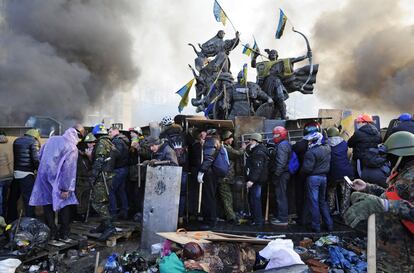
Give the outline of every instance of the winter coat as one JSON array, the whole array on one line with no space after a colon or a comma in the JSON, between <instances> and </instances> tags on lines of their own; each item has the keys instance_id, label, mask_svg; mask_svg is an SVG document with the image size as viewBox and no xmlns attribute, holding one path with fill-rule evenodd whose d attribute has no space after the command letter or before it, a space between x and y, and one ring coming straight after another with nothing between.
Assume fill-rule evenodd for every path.
<instances>
[{"instance_id":1,"label":"winter coat","mask_svg":"<svg viewBox=\"0 0 414 273\"><path fill-rule=\"evenodd\" d=\"M348 150L348 146L346 141L342 138L338 136L328 138L328 143L331 148L331 160L330 165L329 180L332 181L343 180L343 176L347 176L352 180L354 176L353 169L347 154Z\"/></svg>"},{"instance_id":2,"label":"winter coat","mask_svg":"<svg viewBox=\"0 0 414 273\"><path fill-rule=\"evenodd\" d=\"M370 124L366 124L357 130L354 134L348 141L348 146L353 149L353 160L361 159L361 160L367 157L366 152L369 148L376 148L381 142L381 136L379 131L374 125Z\"/></svg>"},{"instance_id":3,"label":"winter coat","mask_svg":"<svg viewBox=\"0 0 414 273\"><path fill-rule=\"evenodd\" d=\"M244 149L236 149L232 147L233 146L227 144L223 144L227 152L229 159L229 161L230 165L228 174L226 176L223 180L223 182L230 183L230 184L234 183L234 179L236 174L236 164L239 159L241 159L244 153Z\"/></svg>"},{"instance_id":4,"label":"winter coat","mask_svg":"<svg viewBox=\"0 0 414 273\"><path fill-rule=\"evenodd\" d=\"M285 173L289 171L289 161L291 157L292 151L291 145L290 145L288 141L285 140L275 145L275 154L274 163L275 161L274 170L274 175L278 177Z\"/></svg>"},{"instance_id":5,"label":"winter coat","mask_svg":"<svg viewBox=\"0 0 414 273\"><path fill-rule=\"evenodd\" d=\"M116 149L116 154L115 158L114 167L116 169L124 167L127 167L129 163L129 152L130 142L128 138L124 135L123 134L119 134L113 138L112 141Z\"/></svg>"},{"instance_id":6,"label":"winter coat","mask_svg":"<svg viewBox=\"0 0 414 273\"><path fill-rule=\"evenodd\" d=\"M52 136L42 147L40 153L40 164L29 203L32 206L36 206L53 205L53 210L56 211L68 205L73 205L78 203L75 193L78 152L77 146L78 140L77 130L70 128L61 136ZM64 191L68 191L70 196L66 199L61 199L60 194Z\"/></svg>"},{"instance_id":7,"label":"winter coat","mask_svg":"<svg viewBox=\"0 0 414 273\"><path fill-rule=\"evenodd\" d=\"M331 153L331 148L327 145L319 145L311 148L305 153L304 160L300 172L308 176L317 175L327 175L330 169Z\"/></svg>"},{"instance_id":8,"label":"winter coat","mask_svg":"<svg viewBox=\"0 0 414 273\"><path fill-rule=\"evenodd\" d=\"M406 131L414 134L414 121L410 120L411 121L404 121L400 122L397 126L391 129L390 135L391 135L396 132L402 131Z\"/></svg>"},{"instance_id":9,"label":"winter coat","mask_svg":"<svg viewBox=\"0 0 414 273\"><path fill-rule=\"evenodd\" d=\"M29 172L34 172L38 168L39 164L39 155L40 145L38 140L31 136L25 135L20 137L15 140L13 144L14 166L14 170Z\"/></svg>"},{"instance_id":10,"label":"winter coat","mask_svg":"<svg viewBox=\"0 0 414 273\"><path fill-rule=\"evenodd\" d=\"M262 144L259 144L254 147L251 150L249 146L247 149L246 170L246 181L250 181L254 183L262 184L267 181L268 173L268 164L269 160L268 151L266 147Z\"/></svg>"},{"instance_id":11,"label":"winter coat","mask_svg":"<svg viewBox=\"0 0 414 273\"><path fill-rule=\"evenodd\" d=\"M95 180L102 179L102 171L106 177L111 177L113 173L114 167L114 159L116 156L115 151L116 149L108 135L103 135L99 137L97 142L93 150L92 155L92 175Z\"/></svg>"},{"instance_id":12,"label":"winter coat","mask_svg":"<svg viewBox=\"0 0 414 273\"><path fill-rule=\"evenodd\" d=\"M298 158L300 165L302 165L304 157L305 154L308 149L308 141L304 139L301 139L301 140L297 142L293 145L292 144L292 149L296 154Z\"/></svg>"},{"instance_id":13,"label":"winter coat","mask_svg":"<svg viewBox=\"0 0 414 273\"><path fill-rule=\"evenodd\" d=\"M169 161L170 163L166 165L173 166L178 166L178 162L177 157L174 150L171 148L167 142L165 142L160 146L158 151L157 152L153 154L153 159L161 161Z\"/></svg>"},{"instance_id":14,"label":"winter coat","mask_svg":"<svg viewBox=\"0 0 414 273\"><path fill-rule=\"evenodd\" d=\"M217 137L211 136L207 136L205 140L205 142L203 146L203 161L201 164L200 168L200 172L204 173L210 170L212 170L211 168L213 164L213 163L216 158L221 147L221 144Z\"/></svg>"}]
</instances>

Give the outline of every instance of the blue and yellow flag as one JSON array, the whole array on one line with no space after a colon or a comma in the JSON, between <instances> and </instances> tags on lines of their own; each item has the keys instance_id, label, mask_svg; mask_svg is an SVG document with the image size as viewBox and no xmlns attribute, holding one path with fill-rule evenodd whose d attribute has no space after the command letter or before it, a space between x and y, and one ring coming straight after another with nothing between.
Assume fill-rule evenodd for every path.
<instances>
[{"instance_id":1,"label":"blue and yellow flag","mask_svg":"<svg viewBox=\"0 0 414 273\"><path fill-rule=\"evenodd\" d=\"M276 39L280 39L283 34L287 20L287 17L282 10L281 8L280 11L280 16L278 25L275 36Z\"/></svg>"},{"instance_id":2,"label":"blue and yellow flag","mask_svg":"<svg viewBox=\"0 0 414 273\"><path fill-rule=\"evenodd\" d=\"M249 44L247 44L243 46L243 50L242 53L248 56L250 56L252 51Z\"/></svg>"},{"instance_id":3,"label":"blue and yellow flag","mask_svg":"<svg viewBox=\"0 0 414 273\"><path fill-rule=\"evenodd\" d=\"M247 75L248 67L247 63L243 65L243 70L242 68L243 73L243 77L240 83L244 85L247 84Z\"/></svg>"},{"instance_id":4,"label":"blue and yellow flag","mask_svg":"<svg viewBox=\"0 0 414 273\"><path fill-rule=\"evenodd\" d=\"M181 113L184 107L185 107L188 105L189 97L189 92L193 84L194 80L194 78L191 80L184 86L179 90L175 93L181 96L181 99L178 107L178 111Z\"/></svg>"},{"instance_id":5,"label":"blue and yellow flag","mask_svg":"<svg viewBox=\"0 0 414 273\"><path fill-rule=\"evenodd\" d=\"M215 0L213 12L216 20L217 22L221 22L225 27L227 17L224 11L221 7L219 3Z\"/></svg>"}]
</instances>

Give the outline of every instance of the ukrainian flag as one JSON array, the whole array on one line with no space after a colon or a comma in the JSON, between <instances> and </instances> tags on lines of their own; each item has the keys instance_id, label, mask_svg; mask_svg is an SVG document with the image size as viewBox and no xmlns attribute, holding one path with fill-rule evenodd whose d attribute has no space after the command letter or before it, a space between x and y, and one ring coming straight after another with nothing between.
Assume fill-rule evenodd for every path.
<instances>
[{"instance_id":1,"label":"ukrainian flag","mask_svg":"<svg viewBox=\"0 0 414 273\"><path fill-rule=\"evenodd\" d=\"M215 0L213 12L216 20L218 22L223 22L221 23L225 26L227 17L224 11L221 7L219 3Z\"/></svg>"},{"instance_id":2,"label":"ukrainian flag","mask_svg":"<svg viewBox=\"0 0 414 273\"><path fill-rule=\"evenodd\" d=\"M247 83L247 75L248 67L247 63L243 65L243 77L241 81L241 85L242 84L246 85Z\"/></svg>"},{"instance_id":3,"label":"ukrainian flag","mask_svg":"<svg viewBox=\"0 0 414 273\"><path fill-rule=\"evenodd\" d=\"M275 36L276 39L280 39L283 34L287 20L287 17L282 10L281 8L280 10L280 14L279 21Z\"/></svg>"},{"instance_id":4,"label":"ukrainian flag","mask_svg":"<svg viewBox=\"0 0 414 273\"><path fill-rule=\"evenodd\" d=\"M189 101L189 92L193 84L194 80L194 78L191 80L184 86L179 90L175 93L181 96L181 99L178 107L178 111L181 113L183 109L183 108L187 106Z\"/></svg>"},{"instance_id":5,"label":"ukrainian flag","mask_svg":"<svg viewBox=\"0 0 414 273\"><path fill-rule=\"evenodd\" d=\"M244 45L242 53L248 56L250 56L252 51L249 44L245 44L247 45Z\"/></svg>"}]
</instances>

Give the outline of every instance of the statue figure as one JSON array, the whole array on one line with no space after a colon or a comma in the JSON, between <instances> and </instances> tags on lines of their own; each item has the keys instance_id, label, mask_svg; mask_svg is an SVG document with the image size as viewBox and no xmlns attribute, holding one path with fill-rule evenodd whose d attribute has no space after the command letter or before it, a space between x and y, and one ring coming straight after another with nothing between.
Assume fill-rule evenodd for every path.
<instances>
[{"instance_id":1,"label":"statue figure","mask_svg":"<svg viewBox=\"0 0 414 273\"><path fill-rule=\"evenodd\" d=\"M257 57L261 54L255 51L250 65L257 70L257 82L264 92L265 91L274 101L274 110L271 118L278 116L282 119L286 119L286 105L284 101L290 96L287 94L298 91L304 94L313 94L313 85L316 81L316 75L318 71L318 65L312 65L312 52L307 39L301 32L294 30L293 31L300 34L306 41L308 51L306 55L294 58L278 59L278 52L275 50L264 49L268 55L268 61L257 62ZM295 63L305 60L305 59L309 59L309 65L300 68L295 71L293 67Z\"/></svg>"},{"instance_id":2,"label":"statue figure","mask_svg":"<svg viewBox=\"0 0 414 273\"><path fill-rule=\"evenodd\" d=\"M259 85L255 83L251 82L243 83L243 71L239 71L237 78L237 81L228 93L228 101L230 108L228 119L234 119L235 116L247 116L254 115L254 104L261 104L264 102L273 103L273 99L269 95L262 91Z\"/></svg>"}]
</instances>

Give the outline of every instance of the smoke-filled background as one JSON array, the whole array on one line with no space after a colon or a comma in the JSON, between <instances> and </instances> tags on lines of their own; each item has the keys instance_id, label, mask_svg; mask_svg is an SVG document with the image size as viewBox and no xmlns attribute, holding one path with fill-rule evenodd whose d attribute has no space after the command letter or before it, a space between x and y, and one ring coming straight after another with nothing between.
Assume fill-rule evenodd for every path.
<instances>
[{"instance_id":1,"label":"smoke-filled background","mask_svg":"<svg viewBox=\"0 0 414 273\"><path fill-rule=\"evenodd\" d=\"M48 115L60 121L69 120L80 120L89 125L104 118L112 122L124 122L126 126L143 125L149 121L160 120L165 114L176 115L180 97L174 93L191 79L192 75L186 64L193 64L195 55L187 43L203 43L216 34L218 30L225 29L227 39L234 38L234 30L229 23L224 27L215 21L213 14L213 0L194 1L190 0L165 1L161 0L52 0L0 0L2 22L0 26L0 124L22 125L29 115ZM290 30L292 23L309 37L314 54L314 62L320 63L320 67L314 96L292 94L287 103L289 117L316 116L318 108L334 107L339 108L348 108L382 114L387 113L393 115L403 111L410 111L411 87L410 70L413 66L412 35L410 15L414 10L412 1L336 0L287 0L277 1L224 0L220 2L241 35L242 43L252 43L254 34L261 49L276 48L280 57L294 57L306 54L306 47L302 38ZM240 45L230 54L233 74L237 74L243 64L250 61L249 57L241 54L242 49ZM282 8L290 20L286 27L284 36L279 40L273 39L278 19L278 8ZM250 81L255 81L255 71L250 68L248 77ZM194 114L194 108L188 105L183 114ZM306 60L298 66L307 64Z\"/></svg>"}]
</instances>

